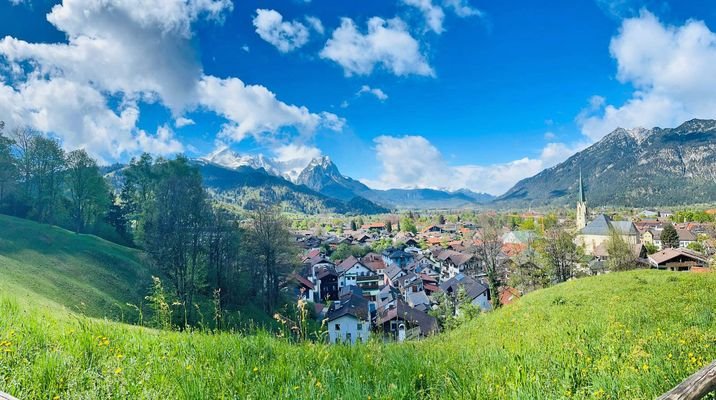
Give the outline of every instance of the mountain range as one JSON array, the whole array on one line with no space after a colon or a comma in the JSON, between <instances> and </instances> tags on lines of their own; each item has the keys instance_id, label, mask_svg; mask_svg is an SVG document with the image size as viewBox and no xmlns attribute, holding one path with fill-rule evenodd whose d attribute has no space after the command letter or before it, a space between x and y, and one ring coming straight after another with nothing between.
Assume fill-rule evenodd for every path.
<instances>
[{"instance_id":1,"label":"mountain range","mask_svg":"<svg viewBox=\"0 0 716 400\"><path fill-rule=\"evenodd\" d=\"M714 202L716 198L716 121L695 119L686 122L675 128L629 129L618 128L591 146L557 165L519 182L491 204L497 207L521 207L571 204L577 200L578 176L582 173L588 203L593 206L626 206L639 207L681 205Z\"/></svg>"},{"instance_id":2,"label":"mountain range","mask_svg":"<svg viewBox=\"0 0 716 400\"><path fill-rule=\"evenodd\" d=\"M373 189L359 181L343 175L333 161L327 156L315 158L297 174L295 170L287 170L283 164L260 155L252 156L237 154L227 149L222 149L196 161L203 165L211 165L215 169L202 168L202 172L209 188L216 179L213 174L218 172L217 168L233 171L233 182L222 179L221 192L226 192L228 187L239 188L248 178L242 178L241 174L250 174L254 178L247 180L257 182L256 175L259 171L264 173L264 179L268 185L277 185L280 181L280 186L292 190L303 186L303 193L307 189L326 197L348 203L360 204L376 209L429 209L442 208L446 209L472 207L488 202L495 197L488 194L476 193L465 189L453 192L431 189L401 189L379 190ZM233 195L237 202L241 202L240 196Z\"/></svg>"}]
</instances>

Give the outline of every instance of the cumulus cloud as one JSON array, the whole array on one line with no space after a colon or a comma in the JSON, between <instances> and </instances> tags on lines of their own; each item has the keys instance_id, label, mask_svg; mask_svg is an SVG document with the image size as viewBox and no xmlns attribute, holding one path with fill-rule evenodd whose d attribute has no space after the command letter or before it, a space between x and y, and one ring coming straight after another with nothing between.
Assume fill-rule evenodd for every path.
<instances>
[{"instance_id":1,"label":"cumulus cloud","mask_svg":"<svg viewBox=\"0 0 716 400\"><path fill-rule=\"evenodd\" d=\"M360 90L355 95L360 96L364 94L370 94L377 98L378 100L383 101L387 100L388 96L382 89L378 88L373 88L367 85L363 85Z\"/></svg>"},{"instance_id":2,"label":"cumulus cloud","mask_svg":"<svg viewBox=\"0 0 716 400\"><path fill-rule=\"evenodd\" d=\"M370 75L377 65L398 76L414 75L434 76L434 72L426 58L421 52L419 43L410 33L406 24L399 17L388 20L378 17L369 19L366 33L360 32L351 18L342 18L340 26L333 33L320 54L322 58L332 60L340 65L347 76L356 75Z\"/></svg>"},{"instance_id":3,"label":"cumulus cloud","mask_svg":"<svg viewBox=\"0 0 716 400\"><path fill-rule=\"evenodd\" d=\"M175 120L175 125L178 129L179 128L192 125L196 124L194 120L184 117L180 117Z\"/></svg>"},{"instance_id":4,"label":"cumulus cloud","mask_svg":"<svg viewBox=\"0 0 716 400\"><path fill-rule=\"evenodd\" d=\"M281 166L281 170L294 179L303 171L312 159L322 156L321 150L316 147L298 143L291 143L278 146L273 149L274 157L274 161Z\"/></svg>"},{"instance_id":5,"label":"cumulus cloud","mask_svg":"<svg viewBox=\"0 0 716 400\"><path fill-rule=\"evenodd\" d=\"M205 75L198 85L198 102L225 117L229 122L223 128L219 136L239 142L249 135L260 135L266 133L275 133L281 128L287 126L294 126L303 134L311 133L319 127L335 130L342 129L344 121L336 115L328 113L314 114L305 107L290 105L277 100L275 95L266 88L259 85L247 85L237 78L230 78L224 79Z\"/></svg>"},{"instance_id":6,"label":"cumulus cloud","mask_svg":"<svg viewBox=\"0 0 716 400\"><path fill-rule=\"evenodd\" d=\"M282 15L278 12L274 10L262 9L257 9L255 18L253 20L253 24L256 29L257 34L264 40L276 47L280 52L285 53L292 51L303 46L308 42L309 36L309 30L303 23L296 21L284 21Z\"/></svg>"},{"instance_id":7,"label":"cumulus cloud","mask_svg":"<svg viewBox=\"0 0 716 400\"><path fill-rule=\"evenodd\" d=\"M680 26L670 26L662 23L651 13L643 10L638 17L624 20L618 34L611 40L610 51L618 66L617 78L623 83L633 85L635 90L631 98L621 105L608 104L604 97L596 96L591 99L589 104L577 118L583 133L594 142L618 127L628 128L661 126L671 127L691 118L711 118L716 107L716 75L713 67L716 63L716 35L701 21L691 20Z\"/></svg>"},{"instance_id":8,"label":"cumulus cloud","mask_svg":"<svg viewBox=\"0 0 716 400\"><path fill-rule=\"evenodd\" d=\"M443 24L445 14L442 8L432 3L432 0L401 0L405 4L417 8L423 14L427 27L434 32L439 34L444 31Z\"/></svg>"},{"instance_id":9,"label":"cumulus cloud","mask_svg":"<svg viewBox=\"0 0 716 400\"><path fill-rule=\"evenodd\" d=\"M309 135L319 127L340 128L345 121L334 114L309 112L305 107L289 105L278 100L274 94L261 85L245 85L237 78L221 79L204 75L192 43L192 24L200 18L220 21L224 13L232 9L231 0L64 0L62 4L55 5L47 16L49 22L66 34L67 43L32 43L7 36L0 41L0 66L6 74L0 76L0 113L9 125L27 125L60 138L66 148L84 147L94 156L110 162L145 150L163 154L183 150L181 145L167 125L159 127L155 133L149 133L137 127L142 102L160 103L172 112L175 126L180 128L194 122L182 116L184 112L199 109L226 117L225 136L240 140L242 136L274 132L296 126L301 135ZM241 106L241 111L229 110L233 106ZM236 93L226 93L230 88Z\"/></svg>"},{"instance_id":10,"label":"cumulus cloud","mask_svg":"<svg viewBox=\"0 0 716 400\"><path fill-rule=\"evenodd\" d=\"M376 156L381 165L381 172L376 180L362 180L369 186L381 189L394 188L410 188L421 187L450 190L466 188L475 191L498 195L503 193L520 180L531 176L562 161L583 148L586 144L571 146L561 143L549 143L542 151L538 158L523 158L509 162L489 165L449 165L440 151L423 136L405 136L401 137L381 136L375 139Z\"/></svg>"}]
</instances>

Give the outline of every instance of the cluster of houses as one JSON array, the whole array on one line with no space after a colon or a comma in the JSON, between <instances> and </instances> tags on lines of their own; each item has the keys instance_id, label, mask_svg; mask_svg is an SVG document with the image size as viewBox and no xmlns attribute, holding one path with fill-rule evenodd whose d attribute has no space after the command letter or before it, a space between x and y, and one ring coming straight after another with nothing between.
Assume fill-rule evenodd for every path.
<instances>
[{"instance_id":1,"label":"cluster of houses","mask_svg":"<svg viewBox=\"0 0 716 400\"><path fill-rule=\"evenodd\" d=\"M438 322L429 312L436 307L438 292L454 299L459 292L464 293L463 299L485 311L491 310L492 304L486 280L474 251L475 225L468 223L451 225L431 225L416 235L402 233L390 234L381 223L362 226L357 232L345 232L341 236L298 234L297 242L305 247L302 270L294 276L301 296L314 304L319 318L326 322L330 343L357 343L377 334L400 341L430 336L439 330ZM324 252L343 244L369 246L374 242L388 237L399 247L391 247L380 253L371 252L360 258L350 256L344 260L331 261ZM507 303L519 298L520 293L511 288L507 288L502 302ZM509 251L515 247L507 242L504 260L510 259ZM418 247L419 242L433 244L425 250Z\"/></svg>"},{"instance_id":2,"label":"cluster of houses","mask_svg":"<svg viewBox=\"0 0 716 400\"><path fill-rule=\"evenodd\" d=\"M488 286L479 279L468 276L465 272L476 265L474 256L453 250L436 247L426 251L411 246L403 248L390 248L381 253L370 253L360 258L351 256L339 262L331 262L319 248L308 250L303 261L304 267L301 273L294 275L302 296L313 303L320 318L326 322L330 343L355 343L365 341L374 333L400 341L428 336L439 331L438 321L428 313L435 305L435 294L441 292L453 297L462 289L471 303L486 311L491 309Z\"/></svg>"},{"instance_id":3,"label":"cluster of houses","mask_svg":"<svg viewBox=\"0 0 716 400\"><path fill-rule=\"evenodd\" d=\"M294 277L299 295L314 305L318 318L327 324L328 336L331 343L355 343L368 340L374 334L400 341L428 336L439 330L438 322L430 313L437 305L439 292L454 299L458 292L466 294L466 300L485 311L491 310L493 302L476 248L480 242L480 228L473 223L462 221L457 223L429 225L416 234L391 231L384 223L376 222L364 225L354 231L345 230L340 234L317 235L310 232L296 232L297 244L304 248L303 267ZM679 238L679 248L665 248L660 239L666 222L663 215L648 215L634 221L617 221L602 213L589 218L581 177L576 219L577 229L576 244L582 247L586 256L580 267L587 273L596 274L604 272L609 255L608 243L615 232L629 245L635 259L645 267L678 271L696 271L708 269L708 257L690 248L700 235L716 236L712 225L694 223L674 224ZM502 236L502 246L498 261L505 266L522 258L516 256L527 254L538 234L531 231L514 231L505 227ZM360 246L369 249L377 242L395 245L380 253L371 252L360 258L351 256L343 260L331 261L328 256L341 245ZM506 286L499 295L501 304L507 304L519 298L522 293ZM502 268L502 281L507 283L510 268ZM539 215L530 212L521 217L538 219ZM647 244L657 249L657 253L647 254Z\"/></svg>"},{"instance_id":4,"label":"cluster of houses","mask_svg":"<svg viewBox=\"0 0 716 400\"><path fill-rule=\"evenodd\" d=\"M668 219L672 214L644 211L637 221L616 221L604 214L598 214L587 224L587 205L580 175L576 219L577 229L576 243L583 248L586 255L593 257L589 264L590 270L598 272L603 270L604 263L609 257L607 247L613 233L617 233L630 247L634 258L645 266L649 268L677 271L701 271L707 269L709 264L707 256L690 248L692 244L696 242L699 235L714 237L716 233L712 224L698 223L680 223L672 224L677 232L679 243L678 247L668 248L662 243L661 236L665 226L670 223ZM653 246L658 251L653 254L648 254L647 245Z\"/></svg>"}]
</instances>

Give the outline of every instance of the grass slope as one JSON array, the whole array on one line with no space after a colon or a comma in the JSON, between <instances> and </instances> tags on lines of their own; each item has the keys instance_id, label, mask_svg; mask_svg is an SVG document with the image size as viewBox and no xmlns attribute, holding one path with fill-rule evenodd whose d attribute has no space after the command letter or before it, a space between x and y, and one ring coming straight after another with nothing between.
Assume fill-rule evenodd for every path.
<instances>
[{"instance_id":1,"label":"grass slope","mask_svg":"<svg viewBox=\"0 0 716 400\"><path fill-rule=\"evenodd\" d=\"M383 344L376 341L355 347L314 344L293 345L265 334L250 337L227 333L220 334L163 332L106 321L77 317L17 303L12 293L0 292L0 388L21 398L84 398L193 399L216 398L257 399L418 399L446 398L469 399L565 399L569 398L648 399L656 397L716 357L716 274L691 274L641 270L576 280L528 295L515 304L481 317L456 331L419 342Z\"/></svg>"},{"instance_id":2,"label":"grass slope","mask_svg":"<svg viewBox=\"0 0 716 400\"><path fill-rule=\"evenodd\" d=\"M111 243L90 235L78 235L60 228L11 217L0 215L0 293L10 293L23 302L52 307L61 306L80 311L89 316L118 318L120 311L118 305L126 309L125 303L138 304L147 292L151 277L141 252Z\"/></svg>"}]
</instances>

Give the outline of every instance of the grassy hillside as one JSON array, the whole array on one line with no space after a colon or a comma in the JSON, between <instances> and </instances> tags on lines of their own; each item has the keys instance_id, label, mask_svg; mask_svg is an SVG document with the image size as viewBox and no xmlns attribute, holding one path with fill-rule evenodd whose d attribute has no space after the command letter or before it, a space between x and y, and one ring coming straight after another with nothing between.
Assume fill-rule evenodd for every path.
<instances>
[{"instance_id":1,"label":"grassy hillside","mask_svg":"<svg viewBox=\"0 0 716 400\"><path fill-rule=\"evenodd\" d=\"M229 398L252 399L422 399L437 398L482 399L506 398L525 399L609 398L648 399L659 395L716 357L716 274L695 274L652 271L635 271L577 280L528 295L517 303L487 315L451 333L420 342L383 344L377 341L354 347L313 344L293 345L265 334L249 337L226 333L219 334L164 332L59 313L18 302L5 283L0 286L0 388L22 398L119 398L180 399Z\"/></svg>"},{"instance_id":2,"label":"grassy hillside","mask_svg":"<svg viewBox=\"0 0 716 400\"><path fill-rule=\"evenodd\" d=\"M16 218L0 215L0 292L11 294L22 302L46 306L63 306L94 317L108 316L117 319L121 313L117 305L124 307L127 313L126 303L138 304L147 292L151 279L151 274L141 253L89 235L78 235L63 229Z\"/></svg>"}]
</instances>

